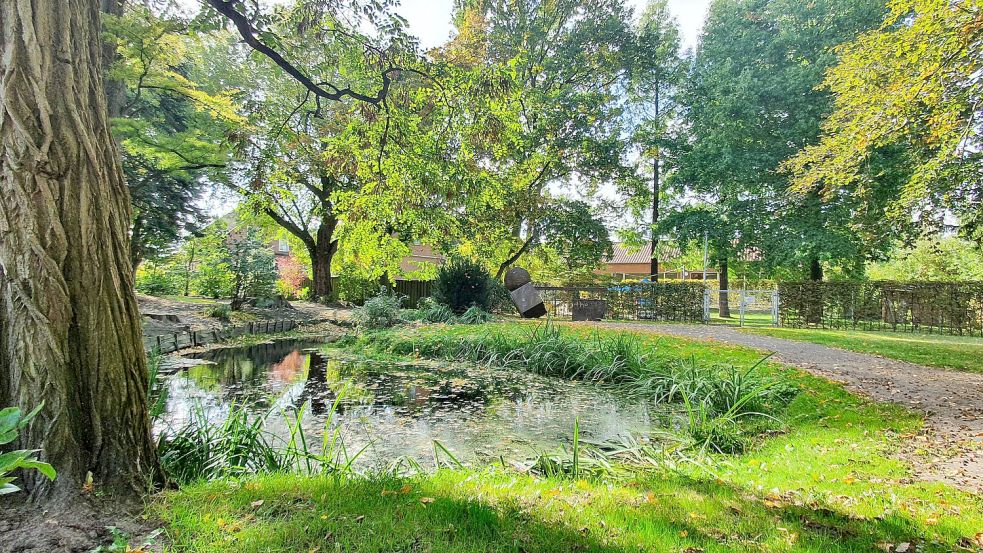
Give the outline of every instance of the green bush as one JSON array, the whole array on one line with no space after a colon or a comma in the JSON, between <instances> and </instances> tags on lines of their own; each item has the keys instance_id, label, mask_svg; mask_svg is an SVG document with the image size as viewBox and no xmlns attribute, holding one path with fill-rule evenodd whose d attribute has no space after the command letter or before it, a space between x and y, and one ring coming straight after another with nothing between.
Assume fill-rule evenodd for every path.
<instances>
[{"instance_id":1,"label":"green bush","mask_svg":"<svg viewBox=\"0 0 983 553\"><path fill-rule=\"evenodd\" d=\"M209 306L203 312L206 317L213 318L223 321L229 321L231 316L231 310L229 306L223 305Z\"/></svg>"},{"instance_id":2,"label":"green bush","mask_svg":"<svg viewBox=\"0 0 983 553\"><path fill-rule=\"evenodd\" d=\"M157 296L176 295L182 292L182 285L179 278L165 267L148 262L140 266L136 272L135 281L136 290L141 293L153 296Z\"/></svg>"},{"instance_id":3,"label":"green bush","mask_svg":"<svg viewBox=\"0 0 983 553\"><path fill-rule=\"evenodd\" d=\"M362 307L354 310L353 315L359 326L375 329L393 327L401 322L401 306L405 297L389 290L385 287L381 287L377 296L366 301Z\"/></svg>"},{"instance_id":4,"label":"green bush","mask_svg":"<svg viewBox=\"0 0 983 553\"><path fill-rule=\"evenodd\" d=\"M13 484L16 479L9 474L18 469L28 470L35 469L51 480L56 479L56 473L52 465L37 460L35 456L38 450L16 450L0 454L0 496L20 491L19 487ZM40 405L24 417L19 408L10 407L0 410L0 446L13 442L17 437L19 430L24 427L40 410L42 406Z\"/></svg>"},{"instance_id":5,"label":"green bush","mask_svg":"<svg viewBox=\"0 0 983 553\"><path fill-rule=\"evenodd\" d=\"M347 272L343 272L339 276L336 284L335 295L338 300L358 305L362 304L374 295L379 291L379 280L365 277Z\"/></svg>"},{"instance_id":6,"label":"green bush","mask_svg":"<svg viewBox=\"0 0 983 553\"><path fill-rule=\"evenodd\" d=\"M491 279L484 266L473 260L466 258L453 258L439 269L434 285L433 297L437 301L449 307L454 313L461 314L471 307L476 306L486 311L490 309L491 293Z\"/></svg>"}]
</instances>

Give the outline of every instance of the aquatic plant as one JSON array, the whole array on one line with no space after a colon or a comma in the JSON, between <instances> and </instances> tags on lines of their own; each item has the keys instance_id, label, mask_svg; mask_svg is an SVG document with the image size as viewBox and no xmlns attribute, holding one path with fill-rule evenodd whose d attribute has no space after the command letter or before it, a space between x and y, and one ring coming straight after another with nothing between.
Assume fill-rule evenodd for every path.
<instances>
[{"instance_id":1,"label":"aquatic plant","mask_svg":"<svg viewBox=\"0 0 983 553\"><path fill-rule=\"evenodd\" d=\"M307 438L303 423L308 404L304 404L295 411L268 412L264 414L252 414L244 405L231 404L227 417L221 422L209 421L202 406L196 406L188 423L178 429L162 433L157 443L162 465L168 477L179 484L264 473L287 472L307 475L353 473L353 465L364 449L350 456L344 444L339 428L333 428L334 417L348 387L344 387L337 395L324 423L320 449ZM265 429L271 416L281 416L288 429L288 438L283 438Z\"/></svg>"}]
</instances>

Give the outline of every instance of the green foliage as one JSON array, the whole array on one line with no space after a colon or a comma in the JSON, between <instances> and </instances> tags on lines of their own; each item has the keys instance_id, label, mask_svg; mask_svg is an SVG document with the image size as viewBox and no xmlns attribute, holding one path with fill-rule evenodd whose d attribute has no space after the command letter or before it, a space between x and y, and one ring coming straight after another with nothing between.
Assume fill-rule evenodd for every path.
<instances>
[{"instance_id":1,"label":"green foliage","mask_svg":"<svg viewBox=\"0 0 983 553\"><path fill-rule=\"evenodd\" d=\"M823 84L835 97L834 111L823 125L822 140L806 147L785 166L795 175L795 186L800 190L824 189L829 195L842 194L842 190L862 189L872 161L885 148L903 148L908 154L914 169L905 180L903 192L890 212L896 219L909 220L914 212L940 226L951 211L960 216L963 232L972 237L983 225L983 188L978 174L983 163L981 152L979 108L983 95L983 42L979 41L982 7L979 2L943 2L931 0L892 0L888 2L889 12L878 29L865 33L837 50L839 63L829 71ZM975 234L974 241L981 242L983 234Z\"/></svg>"},{"instance_id":2,"label":"green foliage","mask_svg":"<svg viewBox=\"0 0 983 553\"><path fill-rule=\"evenodd\" d=\"M132 263L165 255L182 236L197 229L204 218L197 204L205 180L222 180L234 127L245 125L245 120L235 113L232 95L237 92L203 87L191 73L200 65L203 43L212 37L189 32L188 23L166 9L158 13L140 4L127 3L121 16L103 14L104 38L114 49L118 59L108 68L109 108L113 123L113 134L122 147L123 167L133 207Z\"/></svg>"},{"instance_id":3,"label":"green foliage","mask_svg":"<svg viewBox=\"0 0 983 553\"><path fill-rule=\"evenodd\" d=\"M953 237L934 238L930 237L922 237L910 247L897 249L887 261L869 264L867 268L867 275L874 280L919 281L983 281L983 252L977 244Z\"/></svg>"},{"instance_id":4,"label":"green foliage","mask_svg":"<svg viewBox=\"0 0 983 553\"><path fill-rule=\"evenodd\" d=\"M147 262L138 267L135 277L135 287L138 292L153 296L178 295L182 290L180 275L175 274L172 265Z\"/></svg>"},{"instance_id":5,"label":"green foliage","mask_svg":"<svg viewBox=\"0 0 983 553\"><path fill-rule=\"evenodd\" d=\"M713 3L682 97L688 139L671 182L676 192L687 198L687 207L677 215L671 215L660 228L681 242L700 241L707 235L714 260L733 260L753 250L772 269L795 270L801 279L815 263L844 266L856 272L863 260L885 250L904 225L885 225L883 209L897 193L906 164L903 154L885 151L870 168L862 191L823 198L818 193L798 194L789 191L789 177L778 169L803 145L818 139L822 122L832 109L833 99L829 92L818 88L827 69L837 62L833 48L880 24L884 11L883 0L825 0L820 2L739 0Z\"/></svg>"},{"instance_id":6,"label":"green foliage","mask_svg":"<svg viewBox=\"0 0 983 553\"><path fill-rule=\"evenodd\" d=\"M56 478L55 469L49 464L37 460L36 455L39 450L15 450L0 454L0 496L20 491L19 487L13 484L16 478L9 475L16 470L36 470L52 481ZM8 444L14 441L17 437L19 430L25 427L40 411L44 404L41 404L25 416L18 408L10 407L0 410L0 445Z\"/></svg>"},{"instance_id":7,"label":"green foliage","mask_svg":"<svg viewBox=\"0 0 983 553\"><path fill-rule=\"evenodd\" d=\"M433 284L433 296L435 300L449 307L454 313L461 314L471 307L476 306L486 311L490 308L490 277L484 266L473 259L461 257L454 257L440 267L437 277Z\"/></svg>"},{"instance_id":8,"label":"green foliage","mask_svg":"<svg viewBox=\"0 0 983 553\"><path fill-rule=\"evenodd\" d=\"M216 305L208 307L203 310L203 314L207 317L214 318L226 322L230 320L232 311L228 305Z\"/></svg>"},{"instance_id":9,"label":"green foliage","mask_svg":"<svg viewBox=\"0 0 983 553\"><path fill-rule=\"evenodd\" d=\"M353 316L360 327L372 329L389 328L401 323L401 307L405 297L382 286L375 296L365 301L364 305L354 310Z\"/></svg>"},{"instance_id":10,"label":"green foliage","mask_svg":"<svg viewBox=\"0 0 983 553\"><path fill-rule=\"evenodd\" d=\"M226 259L232 276L232 300L231 307L233 311L238 310L246 298L253 297L261 298L272 296L278 276L274 255L268 245L259 240L255 228L248 229L233 231L227 239Z\"/></svg>"},{"instance_id":11,"label":"green foliage","mask_svg":"<svg viewBox=\"0 0 983 553\"><path fill-rule=\"evenodd\" d=\"M152 421L156 421L165 411L167 406L168 392L167 386L160 373L160 364L162 359L162 355L159 349L155 349L148 353L147 362L149 376L148 397L148 413Z\"/></svg>"}]
</instances>

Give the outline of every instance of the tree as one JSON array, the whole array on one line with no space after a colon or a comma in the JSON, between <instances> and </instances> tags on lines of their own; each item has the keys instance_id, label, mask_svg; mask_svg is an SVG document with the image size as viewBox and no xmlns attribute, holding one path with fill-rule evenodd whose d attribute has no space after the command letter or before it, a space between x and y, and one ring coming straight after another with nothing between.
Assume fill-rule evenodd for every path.
<instances>
[{"instance_id":1,"label":"tree","mask_svg":"<svg viewBox=\"0 0 983 553\"><path fill-rule=\"evenodd\" d=\"M166 13L157 14L137 3L103 17L107 40L114 52L114 62L108 69L108 78L119 90L114 96L113 131L122 148L124 172L130 192L134 218L131 230L131 261L135 268L144 259L157 257L169 251L182 236L195 230L203 218L196 204L206 183L223 179L235 126L245 125L245 120L234 112L233 91L221 89L209 90L194 80L193 72L212 35L190 33L187 22Z\"/></svg>"},{"instance_id":2,"label":"tree","mask_svg":"<svg viewBox=\"0 0 983 553\"><path fill-rule=\"evenodd\" d=\"M680 80L684 76L683 65L679 51L680 47L679 30L676 22L671 15L665 0L650 0L642 14L636 32L635 56L632 63L630 84L634 107L629 113L637 119L637 125L634 131L634 141L640 150L642 159L651 160L652 182L650 197L651 215L650 237L652 256L650 271L653 281L658 281L659 265L658 255L660 203L665 160L663 152L670 144L668 126L678 115L675 97ZM646 196L637 192L632 196Z\"/></svg>"},{"instance_id":3,"label":"tree","mask_svg":"<svg viewBox=\"0 0 983 553\"><path fill-rule=\"evenodd\" d=\"M231 310L239 311L249 297L267 297L272 295L278 275L273 253L267 245L257 239L256 230L251 229L235 230L229 233L226 239L225 261L232 275L231 298Z\"/></svg>"},{"instance_id":4,"label":"tree","mask_svg":"<svg viewBox=\"0 0 983 553\"><path fill-rule=\"evenodd\" d=\"M494 259L496 278L540 244L546 215L552 210L556 188L574 188L587 197L601 184L625 178L632 172L624 162L626 146L620 117L623 107L622 98L632 41L627 12L621 2L606 0L544 2L539 0L461 2L455 18L459 35L434 55L459 86L455 89L467 98L453 113L465 154L459 161L481 185L482 192L465 205L458 236L460 247L481 258Z\"/></svg>"},{"instance_id":5,"label":"tree","mask_svg":"<svg viewBox=\"0 0 983 553\"><path fill-rule=\"evenodd\" d=\"M979 138L983 129L983 7L979 1L945 2L926 0L893 0L888 3L890 11L880 28L866 33L838 49L839 63L828 72L823 85L835 98L833 112L823 124L822 138L803 148L785 167L794 175L794 188L803 192L822 190L827 196L865 189L869 167L885 149L904 149L914 168L904 181L903 191L888 213L904 221L916 217L941 226L948 212L959 216L963 233L983 245L983 149Z\"/></svg>"},{"instance_id":6,"label":"tree","mask_svg":"<svg viewBox=\"0 0 983 553\"><path fill-rule=\"evenodd\" d=\"M884 10L881 0L822 0L808 3L791 0L732 0L713 3L687 83L685 121L690 139L673 183L684 194L716 207L718 234L729 236L727 245L719 241L719 256L729 256L753 247L771 268L795 268L817 280L823 277L823 265L838 264L861 268L863 259L885 250L897 229L883 226L877 212L897 190L895 163L904 160L884 156L879 162L882 171L868 175L870 197L875 200L865 207L858 197L846 194L827 198L790 193L788 177L779 170L785 160L819 135L820 125L833 106L830 94L817 88L826 69L836 61L832 49L879 23Z\"/></svg>"},{"instance_id":7,"label":"tree","mask_svg":"<svg viewBox=\"0 0 983 553\"><path fill-rule=\"evenodd\" d=\"M57 469L59 478L50 486L28 474L25 485L36 497L54 488L62 497L78 493L90 472L97 486L127 494L144 491L151 480L161 475L151 434L147 406L148 377L131 265L128 261L130 210L116 146L110 132L102 70L98 2L71 1L61 2L4 2L0 7L0 121L0 261L0 404L19 406L24 413L43 401L43 410L21 431L18 447L43 450L43 458Z\"/></svg>"}]
</instances>

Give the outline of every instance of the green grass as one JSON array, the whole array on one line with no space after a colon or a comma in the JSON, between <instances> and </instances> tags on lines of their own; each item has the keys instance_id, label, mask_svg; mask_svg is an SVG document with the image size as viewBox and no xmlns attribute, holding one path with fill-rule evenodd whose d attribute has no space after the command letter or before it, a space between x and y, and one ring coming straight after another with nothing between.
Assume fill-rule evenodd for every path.
<instances>
[{"instance_id":1,"label":"green grass","mask_svg":"<svg viewBox=\"0 0 983 553\"><path fill-rule=\"evenodd\" d=\"M839 385L769 363L766 370L802 390L782 414L784 431L760 438L745 454L712 456L712 473L687 465L675 470L634 468L589 480L543 478L499 468L478 467L399 479L388 477L309 477L277 475L199 484L157 496L148 513L163 520L172 551L613 551L882 551L889 544L911 543L910 551L976 550L970 546L983 529L983 499L937 483L911 482L905 465L889 456L902 440L919 430L921 419L897 406L871 403L845 392ZM746 365L758 361L761 354L749 349L639 333L638 338L653 357L679 358ZM529 325L513 323L472 327L426 327L387 336L411 340L437 335L463 338L487 333L529 333Z\"/></svg>"},{"instance_id":2,"label":"green grass","mask_svg":"<svg viewBox=\"0 0 983 553\"><path fill-rule=\"evenodd\" d=\"M774 337L803 341L906 361L928 366L972 372L983 373L983 338L925 334L921 333L903 333L868 331L802 329L783 328L746 328L745 331Z\"/></svg>"}]
</instances>

